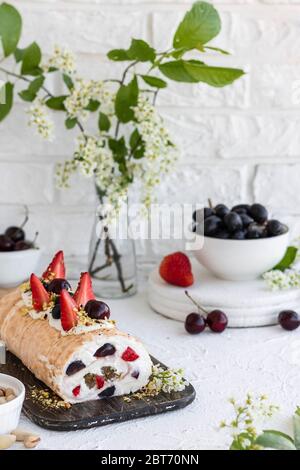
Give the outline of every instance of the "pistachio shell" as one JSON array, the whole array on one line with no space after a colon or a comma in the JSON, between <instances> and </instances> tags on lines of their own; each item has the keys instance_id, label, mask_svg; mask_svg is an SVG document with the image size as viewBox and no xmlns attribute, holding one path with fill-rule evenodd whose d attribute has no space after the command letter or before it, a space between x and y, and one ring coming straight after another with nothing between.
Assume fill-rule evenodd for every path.
<instances>
[{"instance_id":1,"label":"pistachio shell","mask_svg":"<svg viewBox=\"0 0 300 470\"><path fill-rule=\"evenodd\" d=\"M10 447L14 444L16 440L16 436L12 435L0 435L0 450L8 449Z\"/></svg>"}]
</instances>

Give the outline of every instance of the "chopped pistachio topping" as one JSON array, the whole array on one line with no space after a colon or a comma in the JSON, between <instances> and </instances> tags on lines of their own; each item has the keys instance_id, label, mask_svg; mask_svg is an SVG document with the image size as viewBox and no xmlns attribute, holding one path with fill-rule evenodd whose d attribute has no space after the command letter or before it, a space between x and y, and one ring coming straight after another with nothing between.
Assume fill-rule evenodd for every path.
<instances>
[{"instance_id":1,"label":"chopped pistachio topping","mask_svg":"<svg viewBox=\"0 0 300 470\"><path fill-rule=\"evenodd\" d=\"M67 409L71 408L71 404L65 401L58 397L55 393L48 389L41 389L35 386L33 386L30 391L30 394L33 401L38 403L45 407L45 408L58 409L62 408Z\"/></svg>"}]
</instances>

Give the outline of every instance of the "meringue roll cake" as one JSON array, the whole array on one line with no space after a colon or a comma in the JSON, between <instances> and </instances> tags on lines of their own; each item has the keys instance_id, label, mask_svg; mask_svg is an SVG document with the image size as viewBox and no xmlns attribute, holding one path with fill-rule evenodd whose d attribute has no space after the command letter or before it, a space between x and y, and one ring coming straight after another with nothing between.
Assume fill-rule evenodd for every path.
<instances>
[{"instance_id":1,"label":"meringue roll cake","mask_svg":"<svg viewBox=\"0 0 300 470\"><path fill-rule=\"evenodd\" d=\"M139 390L148 384L152 369L152 362L148 353L142 343L136 338L117 329L114 321L110 319L110 310L107 304L95 299L89 274L82 273L77 289L74 293L66 279L63 252L58 252L41 278L32 274L29 282L0 299L0 338L5 341L7 348L20 359L27 368L39 379L47 385L63 399L71 403L77 403L107 397L125 395Z\"/></svg>"}]
</instances>

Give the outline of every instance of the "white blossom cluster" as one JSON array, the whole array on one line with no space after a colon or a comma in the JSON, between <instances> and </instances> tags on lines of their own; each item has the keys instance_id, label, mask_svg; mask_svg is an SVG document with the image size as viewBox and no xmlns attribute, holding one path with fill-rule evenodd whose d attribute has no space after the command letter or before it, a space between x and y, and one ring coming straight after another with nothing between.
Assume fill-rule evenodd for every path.
<instances>
[{"instance_id":1,"label":"white blossom cluster","mask_svg":"<svg viewBox=\"0 0 300 470\"><path fill-rule=\"evenodd\" d=\"M113 154L108 146L107 139L93 136L86 136L80 135L77 140L77 146L72 160L67 160L62 164L57 164L57 175L59 187L69 187L69 183L71 175L78 170L84 177L94 177L95 183L101 190L105 192L107 198L106 203L112 206L112 211L116 212L124 201L126 200L128 188L128 182L121 173L119 173L113 158Z\"/></svg>"},{"instance_id":2,"label":"white blossom cluster","mask_svg":"<svg viewBox=\"0 0 300 470\"><path fill-rule=\"evenodd\" d=\"M158 393L161 391L168 393L174 391L176 392L184 390L188 383L184 378L182 369L165 369L158 364L152 366L152 374L149 382L147 386L147 390L152 390Z\"/></svg>"},{"instance_id":3,"label":"white blossom cluster","mask_svg":"<svg viewBox=\"0 0 300 470\"><path fill-rule=\"evenodd\" d=\"M138 103L134 110L135 117L137 121L137 128L144 144L145 148L144 157L140 161L140 167L137 166L136 171L140 173L143 186L143 203L147 206L151 205L152 199L153 188L160 183L161 177L171 171L178 157L177 148L171 140L168 132L165 127L162 119L156 109L149 101L147 97L141 95L138 100Z\"/></svg>"},{"instance_id":4,"label":"white blossom cluster","mask_svg":"<svg viewBox=\"0 0 300 470\"><path fill-rule=\"evenodd\" d=\"M230 433L233 440L238 442L242 450L260 450L260 446L257 445L255 441L258 436L262 433L262 427L267 419L271 418L278 412L279 407L270 403L266 395L255 396L249 393L248 393L245 400L242 403L233 398L229 399L229 403L233 406L234 418L228 421L223 421L219 424L221 429L227 429Z\"/></svg>"},{"instance_id":5,"label":"white blossom cluster","mask_svg":"<svg viewBox=\"0 0 300 470\"><path fill-rule=\"evenodd\" d=\"M74 86L69 96L65 99L64 104L70 118L75 118L86 119L90 113L86 109L90 102L90 100L96 100L100 102L101 110L104 114L111 116L114 112L114 103L115 95L110 90L108 85L104 81L84 80L77 77L74 82Z\"/></svg>"},{"instance_id":6,"label":"white blossom cluster","mask_svg":"<svg viewBox=\"0 0 300 470\"><path fill-rule=\"evenodd\" d=\"M269 288L274 291L280 290L284 290L292 288L300 288L300 271L293 269L287 269L284 271L274 270L267 272L263 275L263 278L266 282Z\"/></svg>"},{"instance_id":7,"label":"white blossom cluster","mask_svg":"<svg viewBox=\"0 0 300 470\"><path fill-rule=\"evenodd\" d=\"M76 71L76 67L75 58L72 52L66 49L62 49L56 45L53 54L49 59L47 63L43 65L43 69L47 74L50 68L54 68L60 70L60 71L69 75L73 75Z\"/></svg>"},{"instance_id":8,"label":"white blossom cluster","mask_svg":"<svg viewBox=\"0 0 300 470\"><path fill-rule=\"evenodd\" d=\"M30 127L35 127L38 133L46 140L51 141L53 138L53 131L54 127L53 123L49 117L46 107L42 100L36 99L31 106L27 112L29 116L29 120L28 123Z\"/></svg>"},{"instance_id":9,"label":"white blossom cluster","mask_svg":"<svg viewBox=\"0 0 300 470\"><path fill-rule=\"evenodd\" d=\"M141 201L147 209L152 201L154 187L160 183L162 177L172 169L177 159L177 148L172 142L161 117L146 95L140 94L137 105L133 108L136 128L139 134L138 145L143 151L142 158L134 158L134 150L129 150L122 163L122 167L120 172L120 162L115 160L115 156L109 146L109 136L104 132L99 131L93 135L89 135L82 129L82 133L77 140L73 158L57 166L57 175L60 187L68 187L71 175L77 171L90 178L94 178L95 183L108 200L104 201L114 207L116 213L128 196L129 185L133 182L137 183L141 193ZM67 117L71 119L77 119L80 126L82 122L89 117L89 105L93 102L99 106L99 110L108 117L112 125L116 126L115 109L115 102L116 94L111 88L111 84L105 81L85 80L77 76L73 54L56 46L53 55L44 67L44 71L49 71L50 67L58 69L62 72L71 76L73 85L64 101ZM45 111L45 105L42 100L36 99L30 109L30 125L35 125L40 135L47 139L51 137L54 125L49 119ZM114 133L111 137L116 138L114 128Z\"/></svg>"}]
</instances>

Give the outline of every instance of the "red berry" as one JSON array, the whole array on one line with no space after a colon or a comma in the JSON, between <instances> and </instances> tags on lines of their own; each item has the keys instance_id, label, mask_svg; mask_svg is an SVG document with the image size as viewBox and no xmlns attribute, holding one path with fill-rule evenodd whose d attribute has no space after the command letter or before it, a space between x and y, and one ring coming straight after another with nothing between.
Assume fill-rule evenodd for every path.
<instances>
[{"instance_id":1,"label":"red berry","mask_svg":"<svg viewBox=\"0 0 300 470\"><path fill-rule=\"evenodd\" d=\"M82 306L84 307L87 303L90 300L94 300L95 298L92 287L92 281L90 276L88 272L83 272L85 273L81 273L81 275L79 283L76 291L73 298L76 303L78 307Z\"/></svg>"},{"instance_id":2,"label":"red berry","mask_svg":"<svg viewBox=\"0 0 300 470\"><path fill-rule=\"evenodd\" d=\"M197 313L191 313L186 317L185 324L185 328L188 333L193 334L198 334L202 332L205 328L206 326L206 322L205 318L201 315Z\"/></svg>"},{"instance_id":3,"label":"red berry","mask_svg":"<svg viewBox=\"0 0 300 470\"><path fill-rule=\"evenodd\" d=\"M48 292L46 290L39 278L34 274L32 274L30 278L30 285L32 293L32 299L33 307L37 312L42 311L45 306L50 303L50 296Z\"/></svg>"},{"instance_id":4,"label":"red berry","mask_svg":"<svg viewBox=\"0 0 300 470\"><path fill-rule=\"evenodd\" d=\"M72 392L75 397L77 397L79 395L81 387L80 385L79 385L75 387Z\"/></svg>"},{"instance_id":5,"label":"red berry","mask_svg":"<svg viewBox=\"0 0 300 470\"><path fill-rule=\"evenodd\" d=\"M104 386L105 382L105 381L104 377L97 375L96 376L96 380L97 388L100 389Z\"/></svg>"},{"instance_id":6,"label":"red berry","mask_svg":"<svg viewBox=\"0 0 300 470\"><path fill-rule=\"evenodd\" d=\"M66 275L64 260L64 255L63 251L59 251L54 257L50 264L42 276L44 280L51 280L57 278L64 279Z\"/></svg>"},{"instance_id":7,"label":"red berry","mask_svg":"<svg viewBox=\"0 0 300 470\"><path fill-rule=\"evenodd\" d=\"M228 319L225 313L220 310L213 310L213 311L209 313L206 320L207 324L212 331L218 333L220 333L224 331L227 326L228 322Z\"/></svg>"},{"instance_id":8,"label":"red berry","mask_svg":"<svg viewBox=\"0 0 300 470\"><path fill-rule=\"evenodd\" d=\"M298 313L294 311L290 310L287 310L280 312L278 319L280 325L286 330L291 331L297 329L300 325L300 317Z\"/></svg>"},{"instance_id":9,"label":"red berry","mask_svg":"<svg viewBox=\"0 0 300 470\"><path fill-rule=\"evenodd\" d=\"M123 353L122 356L121 356L123 360L128 362L132 362L138 359L139 357L139 356L132 348L128 347L127 348Z\"/></svg>"},{"instance_id":10,"label":"red berry","mask_svg":"<svg viewBox=\"0 0 300 470\"><path fill-rule=\"evenodd\" d=\"M163 258L159 268L159 273L162 278L168 283L174 285L182 287L187 287L193 284L194 280L192 270L191 263L189 259L184 253L180 252L176 252L167 256Z\"/></svg>"},{"instance_id":11,"label":"red berry","mask_svg":"<svg viewBox=\"0 0 300 470\"><path fill-rule=\"evenodd\" d=\"M78 311L77 306L73 298L68 292L67 290L63 289L61 292L60 299L61 319L61 323L64 331L69 331L78 324L78 318L77 313Z\"/></svg>"}]
</instances>

